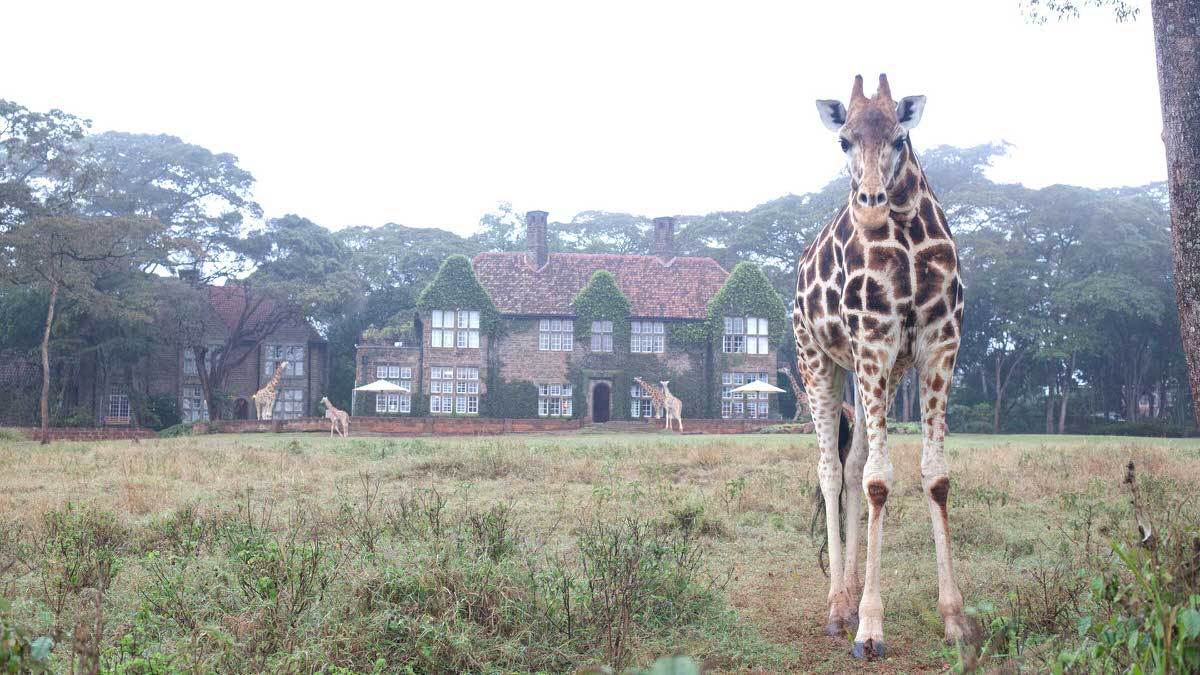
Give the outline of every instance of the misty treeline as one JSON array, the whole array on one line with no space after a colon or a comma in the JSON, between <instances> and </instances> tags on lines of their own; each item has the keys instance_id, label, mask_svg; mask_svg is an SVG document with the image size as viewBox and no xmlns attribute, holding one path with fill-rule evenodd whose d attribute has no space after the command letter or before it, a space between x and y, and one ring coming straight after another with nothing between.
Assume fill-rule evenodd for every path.
<instances>
[{"instance_id":1,"label":"misty treeline","mask_svg":"<svg viewBox=\"0 0 1200 675\"><path fill-rule=\"evenodd\" d=\"M231 154L215 153L172 136L90 132L86 121L59 111L40 113L0 100L0 359L47 359L48 416L52 422L72 415L71 386L83 354L92 353L103 368L130 368L160 343L197 352L211 409L219 410L224 375L235 365L238 344L257 346L284 319L301 315L314 322L331 344L330 399L347 408L354 377L355 344L363 330L410 316L419 293L448 254L524 248L522 215L506 203L482 217L473 236L396 224L346 227L335 232L295 214L266 219L252 195L254 179ZM1139 431L1165 434L1191 427L1189 394L1172 288L1170 234L1163 185L1097 190L1058 185L1036 190L989 181L984 172L1005 146L987 145L970 148L938 147L919 154L947 212L960 250L968 303L949 420L952 430L982 432ZM741 259L759 263L790 306L796 261L808 241L845 201L847 182L840 177L818 192L782 197L748 210L677 216L676 254L712 256L728 269ZM652 225L649 217L586 210L550 228L553 251L650 253ZM249 306L225 345L198 345L211 313L203 311L203 284L241 283ZM900 422L919 418L916 383L905 381L891 413ZM180 269L195 270L198 287L170 275Z\"/></svg>"}]
</instances>

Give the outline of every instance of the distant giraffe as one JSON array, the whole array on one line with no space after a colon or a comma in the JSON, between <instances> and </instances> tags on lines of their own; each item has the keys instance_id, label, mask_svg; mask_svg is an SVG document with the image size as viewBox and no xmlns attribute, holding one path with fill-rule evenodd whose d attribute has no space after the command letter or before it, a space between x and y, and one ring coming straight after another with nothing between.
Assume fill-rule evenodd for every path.
<instances>
[{"instance_id":1,"label":"distant giraffe","mask_svg":"<svg viewBox=\"0 0 1200 675\"><path fill-rule=\"evenodd\" d=\"M271 420L273 415L273 407L277 392L277 386L288 363L285 359L279 363L272 378L268 381L266 385L253 395L252 398L255 402L258 420Z\"/></svg>"},{"instance_id":2,"label":"distant giraffe","mask_svg":"<svg viewBox=\"0 0 1200 675\"><path fill-rule=\"evenodd\" d=\"M323 397L321 401L325 407L325 416L331 420L331 438L336 430L342 438L348 436L350 421L350 416L348 412L338 409L329 401L327 397Z\"/></svg>"},{"instance_id":3,"label":"distant giraffe","mask_svg":"<svg viewBox=\"0 0 1200 675\"><path fill-rule=\"evenodd\" d=\"M651 399L652 413L655 418L661 418L664 410L665 398L661 389L653 387L638 377L634 377L634 381L646 391L650 395Z\"/></svg>"},{"instance_id":4,"label":"distant giraffe","mask_svg":"<svg viewBox=\"0 0 1200 675\"><path fill-rule=\"evenodd\" d=\"M682 403L680 399L671 394L668 387L670 381L663 381L661 382L664 399L665 423L665 429L669 430L672 417L675 418L678 424L680 433L683 433L682 418L681 420Z\"/></svg>"}]
</instances>

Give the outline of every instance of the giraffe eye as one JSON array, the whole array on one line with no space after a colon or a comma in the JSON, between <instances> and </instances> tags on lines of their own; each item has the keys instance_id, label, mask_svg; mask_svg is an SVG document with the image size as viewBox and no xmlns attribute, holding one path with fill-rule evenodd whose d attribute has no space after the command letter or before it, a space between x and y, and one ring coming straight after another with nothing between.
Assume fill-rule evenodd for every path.
<instances>
[{"instance_id":1,"label":"giraffe eye","mask_svg":"<svg viewBox=\"0 0 1200 675\"><path fill-rule=\"evenodd\" d=\"M902 136L893 142L893 146L895 150L899 151L903 150L904 146L905 146L906 136Z\"/></svg>"},{"instance_id":2,"label":"giraffe eye","mask_svg":"<svg viewBox=\"0 0 1200 675\"><path fill-rule=\"evenodd\" d=\"M843 152L848 152L851 146L850 141L844 137L839 137L840 145Z\"/></svg>"}]
</instances>

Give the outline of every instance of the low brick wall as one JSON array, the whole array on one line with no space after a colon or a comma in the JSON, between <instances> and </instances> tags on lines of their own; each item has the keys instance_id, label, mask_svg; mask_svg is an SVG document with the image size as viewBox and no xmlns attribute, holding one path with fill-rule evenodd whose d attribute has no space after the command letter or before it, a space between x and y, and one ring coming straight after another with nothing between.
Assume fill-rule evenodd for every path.
<instances>
[{"instance_id":1,"label":"low brick wall","mask_svg":"<svg viewBox=\"0 0 1200 675\"><path fill-rule=\"evenodd\" d=\"M681 421L685 433L723 434L754 433L761 429L778 423L777 421L754 419L690 419L686 418ZM656 429L663 429L663 420L654 419L647 422L647 426ZM676 429L675 423L672 421L672 429Z\"/></svg>"},{"instance_id":2,"label":"low brick wall","mask_svg":"<svg viewBox=\"0 0 1200 675\"><path fill-rule=\"evenodd\" d=\"M542 419L443 418L433 417L416 418L410 417L353 417L350 426L351 434L422 435L485 435L573 430L582 428L582 420ZM219 433L288 432L322 432L329 434L330 422L324 418L300 418L289 420L232 420L218 421L214 425Z\"/></svg>"},{"instance_id":3,"label":"low brick wall","mask_svg":"<svg viewBox=\"0 0 1200 675\"><path fill-rule=\"evenodd\" d=\"M50 437L52 441L86 441L109 440L125 440L139 438L153 438L157 435L150 429L123 427L63 427L50 429ZM15 429L22 433L30 440L41 440L41 428L29 427L19 427Z\"/></svg>"}]
</instances>

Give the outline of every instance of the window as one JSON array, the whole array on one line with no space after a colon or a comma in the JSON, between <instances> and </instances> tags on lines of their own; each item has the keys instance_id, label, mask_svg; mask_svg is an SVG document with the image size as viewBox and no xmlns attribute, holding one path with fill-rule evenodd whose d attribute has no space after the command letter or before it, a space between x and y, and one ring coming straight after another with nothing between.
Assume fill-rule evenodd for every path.
<instances>
[{"instance_id":1,"label":"window","mask_svg":"<svg viewBox=\"0 0 1200 675\"><path fill-rule=\"evenodd\" d=\"M593 321L591 327L591 352L613 352L613 321Z\"/></svg>"},{"instance_id":2,"label":"window","mask_svg":"<svg viewBox=\"0 0 1200 675\"><path fill-rule=\"evenodd\" d=\"M632 418L650 418L654 414L652 402L652 398L649 392L637 385L632 385L630 392L630 397L631 405L630 414Z\"/></svg>"},{"instance_id":3,"label":"window","mask_svg":"<svg viewBox=\"0 0 1200 675\"><path fill-rule=\"evenodd\" d=\"M438 414L479 414L480 371L479 367L466 367L430 366L430 412Z\"/></svg>"},{"instance_id":4,"label":"window","mask_svg":"<svg viewBox=\"0 0 1200 675\"><path fill-rule=\"evenodd\" d=\"M768 322L766 318L748 317L725 317L722 351L726 353L745 353L759 355L769 354L768 337Z\"/></svg>"},{"instance_id":5,"label":"window","mask_svg":"<svg viewBox=\"0 0 1200 675\"><path fill-rule=\"evenodd\" d=\"M208 419L207 403L204 398L201 385L185 385L182 387L181 406L181 414L183 422L192 422Z\"/></svg>"},{"instance_id":6,"label":"window","mask_svg":"<svg viewBox=\"0 0 1200 675\"><path fill-rule=\"evenodd\" d=\"M195 352L190 346L183 349L183 374L186 376L198 376ZM218 358L222 350L222 345L209 345L206 354L206 364L210 367L214 360Z\"/></svg>"},{"instance_id":7,"label":"window","mask_svg":"<svg viewBox=\"0 0 1200 675\"><path fill-rule=\"evenodd\" d=\"M767 393L732 393L735 388L754 381L769 382L769 377L767 373L726 372L722 374L721 413L723 418L741 418L764 419L769 416L769 399Z\"/></svg>"},{"instance_id":8,"label":"window","mask_svg":"<svg viewBox=\"0 0 1200 675\"><path fill-rule=\"evenodd\" d=\"M430 346L434 348L480 348L480 312L468 310L432 310L431 315L431 333Z\"/></svg>"},{"instance_id":9,"label":"window","mask_svg":"<svg viewBox=\"0 0 1200 675\"><path fill-rule=\"evenodd\" d=\"M288 377L304 376L304 346L266 345L264 349L263 361L264 367L263 372L265 376L272 377L280 361L287 360L288 364L284 370L283 376Z\"/></svg>"},{"instance_id":10,"label":"window","mask_svg":"<svg viewBox=\"0 0 1200 675\"><path fill-rule=\"evenodd\" d=\"M411 396L407 393L376 394L376 414L401 413L407 413L411 412Z\"/></svg>"},{"instance_id":11,"label":"window","mask_svg":"<svg viewBox=\"0 0 1200 675\"><path fill-rule=\"evenodd\" d=\"M573 411L572 404L573 389L571 384L540 384L539 389L539 417L570 417Z\"/></svg>"},{"instance_id":12,"label":"window","mask_svg":"<svg viewBox=\"0 0 1200 675\"><path fill-rule=\"evenodd\" d=\"M664 353L664 339L665 327L663 322L643 321L632 321L631 326L631 343L630 350L634 353Z\"/></svg>"},{"instance_id":13,"label":"window","mask_svg":"<svg viewBox=\"0 0 1200 675\"><path fill-rule=\"evenodd\" d=\"M395 383L407 392L412 392L412 368L396 365L378 364L376 368L376 379L386 380Z\"/></svg>"},{"instance_id":14,"label":"window","mask_svg":"<svg viewBox=\"0 0 1200 675\"><path fill-rule=\"evenodd\" d=\"M542 319L539 323L539 338L538 347L539 351L573 351L574 334L573 329L573 321L569 319Z\"/></svg>"},{"instance_id":15,"label":"window","mask_svg":"<svg viewBox=\"0 0 1200 675\"><path fill-rule=\"evenodd\" d=\"M296 388L285 388L279 390L275 400L273 412L273 417L279 419L292 419L299 418L304 416L304 390Z\"/></svg>"},{"instance_id":16,"label":"window","mask_svg":"<svg viewBox=\"0 0 1200 675\"><path fill-rule=\"evenodd\" d=\"M130 416L130 400L128 395L113 388L109 396L108 415L109 418L119 418L127 420Z\"/></svg>"}]
</instances>

